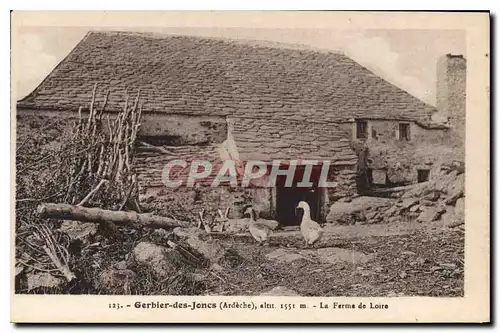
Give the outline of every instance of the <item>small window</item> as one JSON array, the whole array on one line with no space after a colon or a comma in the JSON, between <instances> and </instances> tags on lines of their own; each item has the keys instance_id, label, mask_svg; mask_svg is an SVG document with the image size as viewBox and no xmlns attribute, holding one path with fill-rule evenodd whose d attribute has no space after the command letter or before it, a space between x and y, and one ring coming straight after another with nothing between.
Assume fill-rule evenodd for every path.
<instances>
[{"instance_id":1,"label":"small window","mask_svg":"<svg viewBox=\"0 0 500 333\"><path fill-rule=\"evenodd\" d=\"M368 125L367 121L361 120L356 120L356 138L359 139L366 139L368 136Z\"/></svg>"},{"instance_id":2,"label":"small window","mask_svg":"<svg viewBox=\"0 0 500 333\"><path fill-rule=\"evenodd\" d=\"M372 183L378 185L386 185L387 183L387 172L384 170L373 170L372 175Z\"/></svg>"},{"instance_id":3,"label":"small window","mask_svg":"<svg viewBox=\"0 0 500 333\"><path fill-rule=\"evenodd\" d=\"M377 134L376 130L372 127L371 133L371 137L375 139L376 141L377 139Z\"/></svg>"},{"instance_id":4,"label":"small window","mask_svg":"<svg viewBox=\"0 0 500 333\"><path fill-rule=\"evenodd\" d=\"M418 170L417 171L417 179L418 183L420 183L428 181L429 179L430 170L422 169Z\"/></svg>"},{"instance_id":5,"label":"small window","mask_svg":"<svg viewBox=\"0 0 500 333\"><path fill-rule=\"evenodd\" d=\"M410 124L406 123L400 123L399 126L399 140L404 141L409 141L410 139Z\"/></svg>"}]
</instances>

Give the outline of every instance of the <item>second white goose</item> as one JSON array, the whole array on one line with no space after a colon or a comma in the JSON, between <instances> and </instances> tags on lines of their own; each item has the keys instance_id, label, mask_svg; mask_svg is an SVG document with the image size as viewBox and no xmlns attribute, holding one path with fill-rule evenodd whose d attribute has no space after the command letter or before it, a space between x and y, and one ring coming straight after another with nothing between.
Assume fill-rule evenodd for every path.
<instances>
[{"instance_id":1,"label":"second white goose","mask_svg":"<svg viewBox=\"0 0 500 333\"><path fill-rule=\"evenodd\" d=\"M302 220L300 226L300 230L305 242L306 247L313 245L315 242L319 241L322 236L324 231L319 224L315 221L311 219L310 211L310 207L308 203L304 201L300 201L297 206L297 208L302 208L303 212Z\"/></svg>"}]
</instances>

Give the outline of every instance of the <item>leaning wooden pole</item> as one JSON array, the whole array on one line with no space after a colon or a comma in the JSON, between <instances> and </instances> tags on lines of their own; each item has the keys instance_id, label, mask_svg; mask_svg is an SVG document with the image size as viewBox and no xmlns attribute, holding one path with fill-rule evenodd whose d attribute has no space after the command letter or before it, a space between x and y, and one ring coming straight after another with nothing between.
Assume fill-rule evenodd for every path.
<instances>
[{"instance_id":1,"label":"leaning wooden pole","mask_svg":"<svg viewBox=\"0 0 500 333\"><path fill-rule=\"evenodd\" d=\"M91 208L66 204L46 203L42 203L37 208L38 214L42 217L85 222L100 223L110 222L115 224L137 228L145 228L143 227L158 229L172 229L178 227L187 227L187 223L169 218L151 214L141 214L131 211L114 211L97 208Z\"/></svg>"}]
</instances>

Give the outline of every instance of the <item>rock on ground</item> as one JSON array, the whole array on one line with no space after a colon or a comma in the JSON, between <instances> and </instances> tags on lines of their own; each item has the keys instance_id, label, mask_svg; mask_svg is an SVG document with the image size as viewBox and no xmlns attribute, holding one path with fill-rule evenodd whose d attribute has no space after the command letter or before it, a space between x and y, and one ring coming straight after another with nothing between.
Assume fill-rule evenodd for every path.
<instances>
[{"instance_id":1,"label":"rock on ground","mask_svg":"<svg viewBox=\"0 0 500 333\"><path fill-rule=\"evenodd\" d=\"M303 256L298 253L293 252L290 250L282 249L278 249L271 252L266 255L266 258L270 260L275 260L281 262L294 262L292 261L303 259Z\"/></svg>"},{"instance_id":2,"label":"rock on ground","mask_svg":"<svg viewBox=\"0 0 500 333\"><path fill-rule=\"evenodd\" d=\"M320 262L330 264L342 262L358 263L366 263L374 258L374 254L365 254L361 252L340 248L328 247L326 248L321 248L316 250L310 249L304 249L295 251L284 249L278 249L266 255L266 259L287 263L303 259L311 261L314 258L319 260Z\"/></svg>"},{"instance_id":3,"label":"rock on ground","mask_svg":"<svg viewBox=\"0 0 500 333\"><path fill-rule=\"evenodd\" d=\"M223 231L229 233L242 233L247 231L249 226L249 218L243 218L241 219L231 219L225 222L224 225ZM265 225L269 227L270 229L275 230L279 225L278 221L267 219L259 218L257 223Z\"/></svg>"},{"instance_id":4,"label":"rock on ground","mask_svg":"<svg viewBox=\"0 0 500 333\"><path fill-rule=\"evenodd\" d=\"M144 265L151 269L155 274L157 278L167 278L173 275L177 272L181 261L180 254L173 249L163 247L147 242L142 242L137 244L133 251L133 259L139 264Z\"/></svg>"},{"instance_id":5,"label":"rock on ground","mask_svg":"<svg viewBox=\"0 0 500 333\"><path fill-rule=\"evenodd\" d=\"M71 240L79 240L85 243L88 242L91 237L97 233L98 228L97 224L93 223L84 223L76 221L65 221L61 224L60 231L65 233L69 236Z\"/></svg>"},{"instance_id":6,"label":"rock on ground","mask_svg":"<svg viewBox=\"0 0 500 333\"><path fill-rule=\"evenodd\" d=\"M457 200L455 204L455 208L454 211L455 215L464 217L465 211L465 199L462 197Z\"/></svg>"},{"instance_id":7,"label":"rock on ground","mask_svg":"<svg viewBox=\"0 0 500 333\"><path fill-rule=\"evenodd\" d=\"M441 220L443 224L443 226L446 226L450 227L460 225L464 220L464 212L460 210L460 206L457 210L457 207L451 206L446 206L446 212L441 216ZM461 201L457 201L457 205L459 206Z\"/></svg>"},{"instance_id":8,"label":"rock on ground","mask_svg":"<svg viewBox=\"0 0 500 333\"><path fill-rule=\"evenodd\" d=\"M119 269L114 267L110 267L100 274L98 283L99 287L104 293L115 294L129 294L130 290L130 285L135 281L136 277L136 273L128 269Z\"/></svg>"},{"instance_id":9,"label":"rock on ground","mask_svg":"<svg viewBox=\"0 0 500 333\"><path fill-rule=\"evenodd\" d=\"M364 196L356 198L349 202L337 202L332 205L327 216L326 220L328 223L343 224L350 224L354 221L365 220L367 211L374 212L384 207L388 207L394 204L395 200L386 198Z\"/></svg>"},{"instance_id":10,"label":"rock on ground","mask_svg":"<svg viewBox=\"0 0 500 333\"><path fill-rule=\"evenodd\" d=\"M417 219L417 222L423 223L427 223L438 220L446 211L446 208L440 205L435 205L437 206L425 206L421 207L422 212L420 214Z\"/></svg>"},{"instance_id":11,"label":"rock on ground","mask_svg":"<svg viewBox=\"0 0 500 333\"><path fill-rule=\"evenodd\" d=\"M248 221L247 217L242 219L231 219L224 224L224 231L230 233L238 233L245 232L248 228Z\"/></svg>"},{"instance_id":12,"label":"rock on ground","mask_svg":"<svg viewBox=\"0 0 500 333\"><path fill-rule=\"evenodd\" d=\"M278 286L266 292L260 294L260 296L299 296L299 294L293 290L285 287L279 286Z\"/></svg>"},{"instance_id":13,"label":"rock on ground","mask_svg":"<svg viewBox=\"0 0 500 333\"><path fill-rule=\"evenodd\" d=\"M452 171L447 170L430 181L409 186L394 205L387 209L381 208L382 220L387 221L394 221L396 216L402 221L411 221L415 220L421 223L427 223L440 220L445 225L449 224L454 225L462 220L464 215L464 173L455 167ZM369 217L373 216L376 221L380 215L367 213L365 216Z\"/></svg>"},{"instance_id":14,"label":"rock on ground","mask_svg":"<svg viewBox=\"0 0 500 333\"><path fill-rule=\"evenodd\" d=\"M465 175L463 174L459 174L453 181L449 183L446 189L447 196L446 201L447 204L451 204L454 205L458 198L462 197L464 195L465 187Z\"/></svg>"},{"instance_id":15,"label":"rock on ground","mask_svg":"<svg viewBox=\"0 0 500 333\"><path fill-rule=\"evenodd\" d=\"M408 199L403 199L400 206L401 209L410 209L419 203L419 199L415 198L406 198Z\"/></svg>"},{"instance_id":16,"label":"rock on ground","mask_svg":"<svg viewBox=\"0 0 500 333\"><path fill-rule=\"evenodd\" d=\"M174 228L174 234L187 244L190 247L195 250L202 255L212 263L217 263L223 258L226 253L226 250L223 246L220 240L215 239L211 239L205 232L197 228Z\"/></svg>"},{"instance_id":17,"label":"rock on ground","mask_svg":"<svg viewBox=\"0 0 500 333\"><path fill-rule=\"evenodd\" d=\"M65 281L64 279L52 276L50 273L44 272L39 272L41 273L27 274L27 280L28 290L31 290L42 287L49 288L53 288L61 286Z\"/></svg>"}]
</instances>

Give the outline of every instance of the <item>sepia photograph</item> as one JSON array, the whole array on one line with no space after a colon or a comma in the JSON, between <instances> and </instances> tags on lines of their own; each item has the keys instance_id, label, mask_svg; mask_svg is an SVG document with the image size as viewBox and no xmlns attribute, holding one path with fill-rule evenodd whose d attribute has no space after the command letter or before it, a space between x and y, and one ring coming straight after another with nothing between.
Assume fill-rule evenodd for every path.
<instances>
[{"instance_id":1,"label":"sepia photograph","mask_svg":"<svg viewBox=\"0 0 500 333\"><path fill-rule=\"evenodd\" d=\"M139 25L20 25L16 27L13 90L14 179L13 286L15 295L186 296L286 296L312 299L316 297L342 299L317 304L335 309L358 307L359 302L341 301L345 297L465 299L466 235L466 201L466 178L474 167L466 162L466 123L469 118L470 50L466 28L330 28L318 28ZM207 300L184 305L191 310L220 306ZM367 301L369 309L388 309L387 302ZM484 141L472 148L487 151ZM164 307L154 302L141 308ZM267 304L269 310L280 305Z\"/></svg>"}]
</instances>

